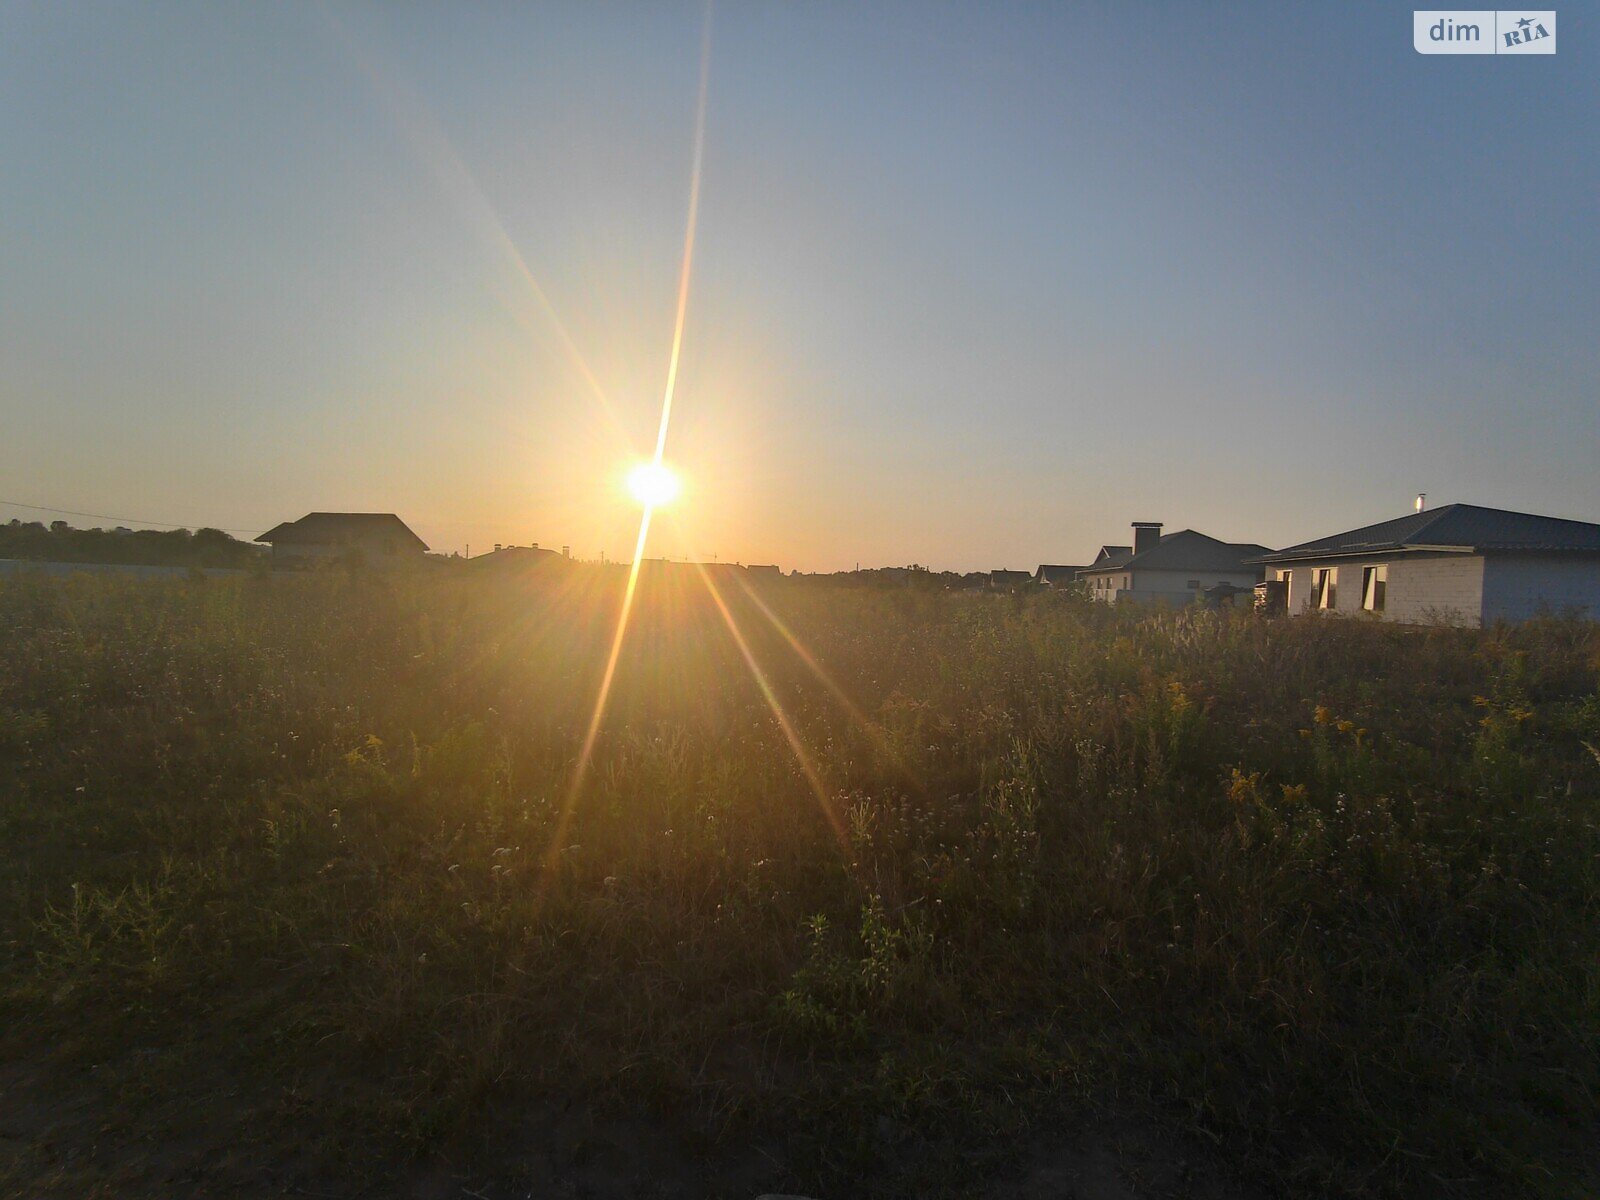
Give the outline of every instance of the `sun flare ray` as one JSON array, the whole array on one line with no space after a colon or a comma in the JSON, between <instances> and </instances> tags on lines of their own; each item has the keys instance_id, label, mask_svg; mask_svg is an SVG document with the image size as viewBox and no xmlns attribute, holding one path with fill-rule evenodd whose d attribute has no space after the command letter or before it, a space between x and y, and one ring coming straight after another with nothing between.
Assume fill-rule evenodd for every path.
<instances>
[{"instance_id":1,"label":"sun flare ray","mask_svg":"<svg viewBox=\"0 0 1600 1200\"><path fill-rule=\"evenodd\" d=\"M654 511L658 504L670 500L668 482L676 479L663 463L677 380L689 295L701 187L709 74L712 6L708 0L704 13L690 183L690 193L672 339L657 438L644 488L635 491L643 504L638 535L613 638L593 710L541 873L540 891L547 887L589 770L625 639Z\"/></svg>"},{"instance_id":2,"label":"sun flare ray","mask_svg":"<svg viewBox=\"0 0 1600 1200\"><path fill-rule=\"evenodd\" d=\"M673 336L653 462L659 467L664 456L677 380L690 287L702 180L710 60L711 6L708 0L702 31L701 54L686 233L681 264Z\"/></svg>"},{"instance_id":3,"label":"sun flare ray","mask_svg":"<svg viewBox=\"0 0 1600 1200\"><path fill-rule=\"evenodd\" d=\"M814 656L799 638L742 576L734 576L747 598L786 643L796 656L824 686L844 711L857 725L889 763L904 776L907 782L920 789L922 784L895 748L882 727L871 719Z\"/></svg>"},{"instance_id":4,"label":"sun flare ray","mask_svg":"<svg viewBox=\"0 0 1600 1200\"><path fill-rule=\"evenodd\" d=\"M648 506L643 514L615 629L597 693L596 701L549 845L546 851L539 886L541 895L547 886L564 846L565 837L582 790L593 755L624 643L627 628L637 589L644 550L647 541L652 512Z\"/></svg>"},{"instance_id":5,"label":"sun flare ray","mask_svg":"<svg viewBox=\"0 0 1600 1200\"><path fill-rule=\"evenodd\" d=\"M705 565L697 562L696 568L765 701L789 746L804 777L832 831L842 847L848 847L848 836L825 783L810 754L748 643L733 614Z\"/></svg>"},{"instance_id":6,"label":"sun flare ray","mask_svg":"<svg viewBox=\"0 0 1600 1200\"><path fill-rule=\"evenodd\" d=\"M323 14L412 153L488 245L502 257L513 276L521 281L556 338L568 363L597 404L620 442L626 443L624 427L602 384L542 285L538 281L480 184L456 151L444 129L425 102L392 71L385 69L372 49L359 43L350 30L331 13ZM539 324L522 306L507 303L508 314L526 333L539 334Z\"/></svg>"}]
</instances>

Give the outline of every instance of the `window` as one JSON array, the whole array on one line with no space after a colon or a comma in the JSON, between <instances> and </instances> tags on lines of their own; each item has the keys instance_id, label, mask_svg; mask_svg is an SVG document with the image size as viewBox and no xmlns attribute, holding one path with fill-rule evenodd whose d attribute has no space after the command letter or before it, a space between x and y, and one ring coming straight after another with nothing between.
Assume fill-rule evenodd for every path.
<instances>
[{"instance_id":1,"label":"window","mask_svg":"<svg viewBox=\"0 0 1600 1200\"><path fill-rule=\"evenodd\" d=\"M1191 590L1198 590L1201 585L1201 581L1197 579L1188 580L1186 584L1187 588Z\"/></svg>"},{"instance_id":2,"label":"window","mask_svg":"<svg viewBox=\"0 0 1600 1200\"><path fill-rule=\"evenodd\" d=\"M1337 568L1319 568L1313 570L1313 584L1311 600L1312 607L1324 610L1332 610L1336 608Z\"/></svg>"},{"instance_id":3,"label":"window","mask_svg":"<svg viewBox=\"0 0 1600 1200\"><path fill-rule=\"evenodd\" d=\"M1364 610L1374 612L1383 612L1385 608L1387 565L1363 567L1363 593L1362 606Z\"/></svg>"}]
</instances>

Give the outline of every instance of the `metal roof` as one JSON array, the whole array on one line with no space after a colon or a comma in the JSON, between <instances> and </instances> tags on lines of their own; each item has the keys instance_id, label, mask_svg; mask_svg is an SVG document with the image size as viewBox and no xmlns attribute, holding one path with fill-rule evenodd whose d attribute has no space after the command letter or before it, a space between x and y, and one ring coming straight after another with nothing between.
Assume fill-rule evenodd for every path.
<instances>
[{"instance_id":1,"label":"metal roof","mask_svg":"<svg viewBox=\"0 0 1600 1200\"><path fill-rule=\"evenodd\" d=\"M1105 551L1125 548L1107 547L1102 552L1102 558L1084 572L1091 573L1119 570L1225 571L1238 569L1260 556L1272 553L1268 547L1250 543L1227 543L1192 530L1185 530L1164 536L1153 546L1143 552L1116 559L1106 558Z\"/></svg>"},{"instance_id":2,"label":"metal roof","mask_svg":"<svg viewBox=\"0 0 1600 1200\"><path fill-rule=\"evenodd\" d=\"M1600 524L1528 514L1466 504L1451 504L1301 544L1261 556L1260 562L1277 562L1322 557L1406 551L1441 550L1456 552L1495 552L1528 551L1600 553Z\"/></svg>"},{"instance_id":3,"label":"metal roof","mask_svg":"<svg viewBox=\"0 0 1600 1200\"><path fill-rule=\"evenodd\" d=\"M1031 577L1042 583L1049 583L1059 580L1074 581L1078 573L1087 568L1077 565L1041 564Z\"/></svg>"}]
</instances>

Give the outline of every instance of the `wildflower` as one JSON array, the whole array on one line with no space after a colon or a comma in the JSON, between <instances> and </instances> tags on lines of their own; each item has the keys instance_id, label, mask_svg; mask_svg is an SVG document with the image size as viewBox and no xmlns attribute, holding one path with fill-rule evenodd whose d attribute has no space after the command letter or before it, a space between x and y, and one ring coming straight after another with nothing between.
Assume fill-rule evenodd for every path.
<instances>
[{"instance_id":1,"label":"wildflower","mask_svg":"<svg viewBox=\"0 0 1600 1200\"><path fill-rule=\"evenodd\" d=\"M1334 719L1329 708L1323 705L1317 705L1315 709L1314 716L1315 723L1319 725L1327 725L1333 723Z\"/></svg>"}]
</instances>

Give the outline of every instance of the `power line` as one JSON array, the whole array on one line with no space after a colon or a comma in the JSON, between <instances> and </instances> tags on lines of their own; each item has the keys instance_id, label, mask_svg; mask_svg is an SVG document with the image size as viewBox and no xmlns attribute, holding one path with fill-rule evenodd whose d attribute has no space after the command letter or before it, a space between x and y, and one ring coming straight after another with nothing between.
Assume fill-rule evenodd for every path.
<instances>
[{"instance_id":1,"label":"power line","mask_svg":"<svg viewBox=\"0 0 1600 1200\"><path fill-rule=\"evenodd\" d=\"M259 533L261 529L246 529L199 525L195 523L158 521L123 517L29 504L0 499L0 506L25 509L34 511L91 518L117 522L131 526L158 526L175 529L216 528L229 533Z\"/></svg>"}]
</instances>

